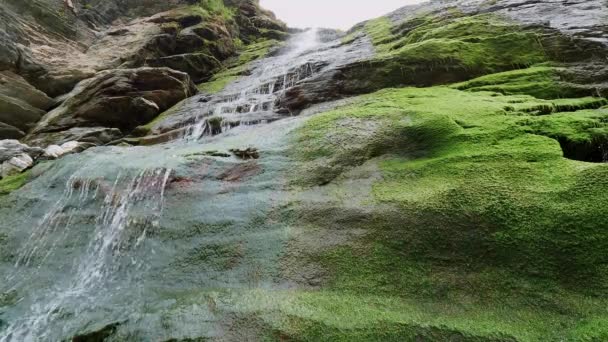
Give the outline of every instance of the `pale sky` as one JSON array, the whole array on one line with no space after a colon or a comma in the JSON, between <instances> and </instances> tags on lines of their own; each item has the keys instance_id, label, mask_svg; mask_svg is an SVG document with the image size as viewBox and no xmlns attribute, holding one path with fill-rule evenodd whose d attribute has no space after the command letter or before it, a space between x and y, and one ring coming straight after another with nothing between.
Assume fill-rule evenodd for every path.
<instances>
[{"instance_id":1,"label":"pale sky","mask_svg":"<svg viewBox=\"0 0 608 342\"><path fill-rule=\"evenodd\" d=\"M279 18L287 23L291 27L298 27L302 28L313 27L335 28L345 30L360 22L381 16L406 5L423 2L423 0L260 0L262 7L273 11Z\"/></svg>"}]
</instances>

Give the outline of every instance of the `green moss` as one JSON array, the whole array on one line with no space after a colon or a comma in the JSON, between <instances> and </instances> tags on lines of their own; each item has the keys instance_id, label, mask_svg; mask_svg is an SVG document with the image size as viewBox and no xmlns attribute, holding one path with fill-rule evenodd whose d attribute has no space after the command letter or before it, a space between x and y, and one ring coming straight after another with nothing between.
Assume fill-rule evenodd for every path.
<instances>
[{"instance_id":1,"label":"green moss","mask_svg":"<svg viewBox=\"0 0 608 342\"><path fill-rule=\"evenodd\" d=\"M580 92L567 86L564 82L561 82L559 74L561 68L550 66L537 66L532 68L514 70L485 76L469 81L453 85L452 87L456 89L474 91L487 91L498 92L505 95L526 94L545 99L579 96Z\"/></svg>"},{"instance_id":2,"label":"green moss","mask_svg":"<svg viewBox=\"0 0 608 342\"><path fill-rule=\"evenodd\" d=\"M375 90L390 86L407 85L424 86L457 82L488 74L527 67L548 61L545 51L535 31L523 28L514 23L502 18L486 14L471 16L463 16L455 14L438 17L431 16L415 18L398 27L393 27L389 19L383 18L367 22L366 31L374 43L377 53L367 66L362 66L346 77L356 79L364 90Z\"/></svg>"},{"instance_id":3,"label":"green moss","mask_svg":"<svg viewBox=\"0 0 608 342\"><path fill-rule=\"evenodd\" d=\"M30 179L30 171L26 171L26 172L12 176L6 177L0 180L0 196L9 194L13 191L17 190L24 186Z\"/></svg>"},{"instance_id":4,"label":"green moss","mask_svg":"<svg viewBox=\"0 0 608 342\"><path fill-rule=\"evenodd\" d=\"M238 78L240 76L231 74L235 70L231 70L220 73L216 75L208 82L203 83L197 86L199 90L206 93L213 94L220 92L222 90L229 84Z\"/></svg>"},{"instance_id":5,"label":"green moss","mask_svg":"<svg viewBox=\"0 0 608 342\"><path fill-rule=\"evenodd\" d=\"M242 65L253 61L267 56L271 48L278 46L280 43L278 40L271 39L267 40L262 40L245 46L239 53L238 61L234 62L237 65Z\"/></svg>"},{"instance_id":6,"label":"green moss","mask_svg":"<svg viewBox=\"0 0 608 342\"><path fill-rule=\"evenodd\" d=\"M155 126L163 121L169 117L178 113L183 106L186 100L183 100L164 112L160 114L154 119L146 125L138 126L135 130L138 134L142 136L148 134Z\"/></svg>"},{"instance_id":7,"label":"green moss","mask_svg":"<svg viewBox=\"0 0 608 342\"><path fill-rule=\"evenodd\" d=\"M383 25L377 25L375 30L368 31L379 50L381 54L386 56L397 55L414 60L424 58L429 61L453 61L470 68L485 68L495 72L505 68L512 68L516 66L528 66L545 61L545 56L542 48L535 33L524 31L515 24L491 15L479 15L470 17L458 17L453 19L437 18L429 18L425 23L418 26L403 36L389 36Z\"/></svg>"},{"instance_id":8,"label":"green moss","mask_svg":"<svg viewBox=\"0 0 608 342\"><path fill-rule=\"evenodd\" d=\"M380 17L380 18L372 20L366 23L365 27L365 31L370 37L374 45L380 48L387 48L386 44L390 43L394 38L391 30L393 26L389 18L387 17Z\"/></svg>"},{"instance_id":9,"label":"green moss","mask_svg":"<svg viewBox=\"0 0 608 342\"><path fill-rule=\"evenodd\" d=\"M199 0L199 6L210 14L214 16L220 16L226 20L230 20L234 17L235 13L234 9L226 6L223 0Z\"/></svg>"},{"instance_id":10,"label":"green moss","mask_svg":"<svg viewBox=\"0 0 608 342\"><path fill-rule=\"evenodd\" d=\"M251 62L264 57L268 55L270 49L281 43L276 40L262 40L257 42L247 45L239 52L238 58L228 62L226 69L213 76L210 81L203 83L198 86L199 90L208 93L214 94L224 89L227 85L235 80L245 72L247 71L247 65Z\"/></svg>"},{"instance_id":11,"label":"green moss","mask_svg":"<svg viewBox=\"0 0 608 342\"><path fill-rule=\"evenodd\" d=\"M564 153L558 141L529 133L533 132L551 136L550 131L559 131L575 140L579 135L588 139L605 132L605 111L550 115L546 119L535 117L534 109L540 106L579 106L581 102L602 100L592 99L556 100L551 102L530 97L494 96L490 93L466 93L446 88L389 90L365 97L356 105L328 113L310 120L297 136L297 154L304 161L333 166L331 170L321 169L315 175L313 166L306 174L306 181L328 182L347 169L379 155L390 153L404 156L380 164L385 173L385 181L374 187L377 200L405 206L418 213L421 227L436 227L432 231L435 237L443 236L446 247L459 245L458 252L465 256L486 251L469 248L474 231L455 235L441 218L447 214L454 226L461 219L463 228L474 229L458 211L465 208L475 219L479 228L486 226L501 232L493 234L483 230L475 233L480 240L474 246L492 245L495 253L504 253L502 262L550 277L558 276L573 279L574 273L565 274L565 267L561 262L567 260L579 277L593 276L595 270L605 262L603 245L595 234L604 234L596 229L603 224L604 215L594 203L601 202L597 197L576 207L559 199L571 199L576 192L589 190L575 186L577 163L562 158ZM583 224L579 216L586 217L585 228L579 227L571 243L564 238L572 228L569 224ZM601 164L586 172L608 172ZM356 126L344 124L350 120L364 120ZM417 232L417 238L430 238L427 233ZM553 253L568 250L568 257ZM516 112L511 106L511 102L518 102ZM552 244L545 239L554 239Z\"/></svg>"},{"instance_id":12,"label":"green moss","mask_svg":"<svg viewBox=\"0 0 608 342\"><path fill-rule=\"evenodd\" d=\"M328 217L323 209L301 203L295 221L306 231L331 233L337 231L362 230L367 233L344 246L311 251L303 258L325 268L328 279L322 292L310 296L325 296L328 290L334 297L317 309L332 312L332 320L316 311L308 317L299 316L287 326L297 330L293 335L319 338L324 330L339 340L415 340L416 327L437 327L466 341L511 337L519 341L576 340L601 340L607 333L600 322L607 317L605 281L608 277L608 214L603 206L608 200L608 164L564 159L568 152L562 140L594 144L608 132L608 112L603 109L578 109L602 107L606 100L595 98L545 100L526 95L504 95L488 91L470 92L445 87L390 89L360 97L351 105L313 117L294 133L293 154L303 166L296 183L305 186L331 183L335 193L351 182L347 171L365 163L375 165L381 174L373 184L371 203L355 215L339 204L327 211L340 214L335 222L319 221L315 217ZM377 308L385 313L404 303L410 306L395 310L413 315L393 320L383 329L374 330ZM351 311L366 317L353 328L331 326L328 322L351 322ZM445 335L421 335L429 341L445 341ZM371 296L380 296L371 307L361 303Z\"/></svg>"},{"instance_id":13,"label":"green moss","mask_svg":"<svg viewBox=\"0 0 608 342\"><path fill-rule=\"evenodd\" d=\"M256 290L230 296L230 306L237 309L239 314L248 314L261 317L270 332L266 340L273 341L421 341L531 341L582 340L581 336L601 336L605 330L599 322L605 317L605 309L600 306L606 302L593 302L583 297L564 298L575 310L582 307L597 315L591 319L579 321L577 317L570 318L564 313L550 313L523 308L514 309L507 306L486 304L482 305L468 302L463 298L457 303L438 302L388 296L378 293L359 294L333 290L309 291L268 291ZM581 322L580 328L572 330L564 329L564 325ZM577 332L591 327L584 335ZM367 269L366 264L358 264Z\"/></svg>"},{"instance_id":14,"label":"green moss","mask_svg":"<svg viewBox=\"0 0 608 342\"><path fill-rule=\"evenodd\" d=\"M364 34L363 31L365 30L361 29L357 29L347 34L341 38L342 45L343 44L350 44L356 40L360 35Z\"/></svg>"},{"instance_id":15,"label":"green moss","mask_svg":"<svg viewBox=\"0 0 608 342\"><path fill-rule=\"evenodd\" d=\"M590 142L597 138L604 137L608 134L608 110L605 109L601 110L592 110L571 112L559 113L553 115L529 118L522 119L520 123L532 133L550 136L558 139L562 137L577 142Z\"/></svg>"}]
</instances>

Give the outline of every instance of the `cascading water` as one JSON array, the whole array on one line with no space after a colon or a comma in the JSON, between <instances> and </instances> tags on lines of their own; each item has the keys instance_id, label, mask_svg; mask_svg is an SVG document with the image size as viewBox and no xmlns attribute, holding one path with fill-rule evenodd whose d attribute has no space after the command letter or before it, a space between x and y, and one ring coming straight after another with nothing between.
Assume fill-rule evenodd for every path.
<instances>
[{"instance_id":1,"label":"cascading water","mask_svg":"<svg viewBox=\"0 0 608 342\"><path fill-rule=\"evenodd\" d=\"M333 51L341 46L340 42L322 43L313 29L294 36L278 54L253 63L250 67L250 75L242 77L214 96L198 95L187 100L183 115L193 117L183 139L152 147L98 147L80 154L68 156L48 166L39 165L41 176L11 196L11 203L0 205L0 215L7 219L0 226L16 251L2 260L2 238L0 234L0 275L4 280L0 287L0 341L56 341L112 324L130 325L139 335L129 335L126 340L161 340L180 337L173 334L178 330L184 337L214 335L218 328L211 318L188 326L183 320L160 315L178 303L174 298L202 288L228 288L248 286L276 286L269 280L264 283L262 274L276 267L277 251L285 241L284 227L272 220L265 221L274 206L281 202L282 184L278 171L286 168L289 159L283 148L287 132L296 126L298 118L276 121L286 116L275 111L276 99L286 90L336 62L336 58L350 58L348 53ZM213 157L204 151L223 151L253 145L264 151L264 157L254 163L241 161L236 157ZM225 253L242 260L228 269L205 256L209 253L221 259ZM213 131L209 120L215 116L221 124L220 132ZM198 309L208 316L213 316L212 309ZM242 246L233 251L224 246Z\"/></svg>"},{"instance_id":2,"label":"cascading water","mask_svg":"<svg viewBox=\"0 0 608 342\"><path fill-rule=\"evenodd\" d=\"M252 70L252 74L230 85L222 92L213 98L199 103L197 122L186 130L186 139L197 139L206 134L213 133L209 118L215 118L221 127L221 132L236 126L264 123L278 118L274 110L276 100L281 93L292 87L299 81L311 76L316 72L314 64L318 60L314 50L322 48L318 38L318 30L310 29L292 38L282 53L274 57L267 58L258 63Z\"/></svg>"},{"instance_id":3,"label":"cascading water","mask_svg":"<svg viewBox=\"0 0 608 342\"><path fill-rule=\"evenodd\" d=\"M49 338L47 331L54 321L65 314L75 315L95 302L90 300L104 291L104 287L126 279L113 279L118 267L128 267L132 270L142 266L141 261L129 258L128 251L138 246L146 236L147 228L158 224L162 210L164 193L171 170L160 168L143 171L132 177L124 177L119 173L112 186L102 178L98 179L82 178L77 173L68 179L63 196L43 218L18 254L15 267L33 267L44 264L45 260L54 255L59 244L65 243L73 229L77 229L73 221L75 214L92 204L99 208L99 213L95 219L94 229L91 240L81 258L75 260L70 281L62 284L40 297L36 296L32 299L29 316L8 328L0 341L26 341ZM19 288L26 279L19 279L19 275L11 275L7 280L15 284L9 291Z\"/></svg>"}]
</instances>

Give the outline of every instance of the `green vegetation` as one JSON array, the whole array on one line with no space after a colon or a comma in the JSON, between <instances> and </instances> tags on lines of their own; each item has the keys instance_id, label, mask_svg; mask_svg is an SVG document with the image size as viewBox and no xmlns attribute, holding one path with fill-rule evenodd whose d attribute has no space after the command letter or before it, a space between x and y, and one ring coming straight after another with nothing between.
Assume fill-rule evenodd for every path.
<instances>
[{"instance_id":1,"label":"green vegetation","mask_svg":"<svg viewBox=\"0 0 608 342\"><path fill-rule=\"evenodd\" d=\"M208 82L199 85L199 90L204 92L213 94L222 90L230 83L247 71L247 67L250 62L264 57L269 54L270 49L281 43L276 40L261 40L261 41L247 45L240 51L238 58L228 62L226 69L218 73Z\"/></svg>"},{"instance_id":2,"label":"green vegetation","mask_svg":"<svg viewBox=\"0 0 608 342\"><path fill-rule=\"evenodd\" d=\"M549 100L526 95L525 86L509 95L486 91L462 91L453 88L471 89L498 80L503 89L515 89L527 79L552 75L548 66L491 76L452 87L388 89L358 98L354 104L313 117L294 135L293 152L302 165L294 184L305 187L330 183L335 187L352 186L348 170L372 163L382 175L374 182L364 215L340 207L340 202L327 204L329 208L299 202L294 220L307 232L330 236L336 231L364 229L367 233L341 247L310 251L306 259L325 269L330 278L320 292L290 294L289 308L281 308L291 319L277 330L301 340L361 340L369 341L416 340L443 341L450 338L466 341L505 340L532 341L565 340L603 341L608 335L604 322L608 316L604 285L608 277L608 214L602 204L608 202L608 164L602 163L608 155L608 109L597 109L607 104L605 99L591 98ZM322 222L315 218L329 216L326 212L340 212L339 219ZM547 95L560 93L560 86L548 87L540 93Z\"/></svg>"},{"instance_id":3,"label":"green vegetation","mask_svg":"<svg viewBox=\"0 0 608 342\"><path fill-rule=\"evenodd\" d=\"M549 59L536 31L523 28L503 18L488 14L469 16L454 11L448 15L438 16L423 16L415 18L399 25L394 25L387 17L369 21L365 26L365 32L372 38L377 54L370 62L346 76L358 81L361 92L372 91L388 87L405 85L426 86L464 81L479 76L528 67L539 64L546 63ZM545 79L549 77L546 72L537 76Z\"/></svg>"},{"instance_id":4,"label":"green vegetation","mask_svg":"<svg viewBox=\"0 0 608 342\"><path fill-rule=\"evenodd\" d=\"M9 194L13 191L17 190L24 186L30 179L30 171L28 171L23 173L12 176L6 177L0 180L0 196Z\"/></svg>"},{"instance_id":5,"label":"green vegetation","mask_svg":"<svg viewBox=\"0 0 608 342\"><path fill-rule=\"evenodd\" d=\"M225 5L223 0L199 0L199 6L204 9L208 13L213 16L219 16L227 20L231 20L235 14L234 9L230 8Z\"/></svg>"},{"instance_id":6,"label":"green vegetation","mask_svg":"<svg viewBox=\"0 0 608 342\"><path fill-rule=\"evenodd\" d=\"M539 66L493 74L480 77L473 80L453 85L452 87L456 89L474 91L487 91L498 92L505 95L524 94L528 94L538 98L549 99L580 96L585 94L572 85L562 82L559 73L563 68L545 65Z\"/></svg>"},{"instance_id":7,"label":"green vegetation","mask_svg":"<svg viewBox=\"0 0 608 342\"><path fill-rule=\"evenodd\" d=\"M365 32L369 35L372 40L372 42L376 47L381 48L395 39L391 31L393 25L389 18L385 17L380 17L380 18L372 20L366 23L365 28Z\"/></svg>"},{"instance_id":8,"label":"green vegetation","mask_svg":"<svg viewBox=\"0 0 608 342\"><path fill-rule=\"evenodd\" d=\"M599 316L583 322L578 329L564 332L563 324L575 324L577 319L568 318L567 313L545 313L524 308L513 309L508 306L469 303L463 298L440 301L425 301L414 298L403 298L374 293L362 294L333 290L311 291L275 291L269 292L258 290L238 295L231 299L229 306L238 308L241 313L256 314L263 318L267 326L268 340L295 341L480 341L505 341L600 340L608 336L606 328L601 324L601 320L606 318L604 302L599 301L593 302L582 296L567 297L563 299L574 310L585 307ZM439 285L435 279L426 286ZM367 263L358 264L367 271ZM409 277L417 277L417 273L410 273ZM360 262L357 258L351 262ZM381 279L390 283L390 279ZM431 280L425 276L424 281ZM447 277L451 274L440 274Z\"/></svg>"},{"instance_id":9,"label":"green vegetation","mask_svg":"<svg viewBox=\"0 0 608 342\"><path fill-rule=\"evenodd\" d=\"M521 67L525 67L545 61L545 55L535 33L524 31L514 23L508 22L492 15L479 15L467 17L456 17L452 19L430 17L422 19L420 23L413 21L408 25L417 25L413 28L406 28L407 33L394 36L390 34L390 22L384 19L374 21L365 28L376 46L381 57L388 57L395 55L408 60L429 63L447 64L454 63L470 69L483 69L494 72Z\"/></svg>"}]
</instances>

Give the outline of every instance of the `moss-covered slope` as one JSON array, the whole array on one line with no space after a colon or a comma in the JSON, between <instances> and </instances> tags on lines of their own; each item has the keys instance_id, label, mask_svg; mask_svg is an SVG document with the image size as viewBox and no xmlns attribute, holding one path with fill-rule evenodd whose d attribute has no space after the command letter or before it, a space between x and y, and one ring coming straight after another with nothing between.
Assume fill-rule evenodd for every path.
<instances>
[{"instance_id":1,"label":"moss-covered slope","mask_svg":"<svg viewBox=\"0 0 608 342\"><path fill-rule=\"evenodd\" d=\"M605 300L608 218L602 204L607 202L606 128L608 116L605 99L591 98L544 100L527 95L507 95L486 91L470 92L445 87L389 89L358 98L354 104L312 118L294 137L294 151L303 168L293 182L304 189L317 185L331 186L331 193L352 194L348 188L360 182L361 172L353 170L376 169L369 195L353 193L363 198L357 214L336 197L323 205L299 201L296 219L305 231L327 238L339 231L365 230L365 234L340 247L310 251L308 261L327 270L327 282L322 292L309 295L336 298L331 306L341 323L353 319L350 311L362 310L363 326L336 328L336 340L466 340L491 339L529 341L603 339L607 330L596 323L606 318ZM316 338L325 337L330 319L321 316L305 319L306 336L319 329ZM495 86L516 89L521 82L520 75L535 74L546 69L533 69L513 74L513 82L496 82ZM388 326L373 322L380 317L376 309L408 313L389 320ZM489 79L508 79L510 74L498 74L468 83L483 84ZM340 217L330 223L319 220L330 212L340 212ZM603 157L587 159L589 150L600 151ZM432 333L421 327L434 327L443 333ZM402 324L420 327L406 329ZM459 84L453 88L470 88Z\"/></svg>"}]
</instances>

